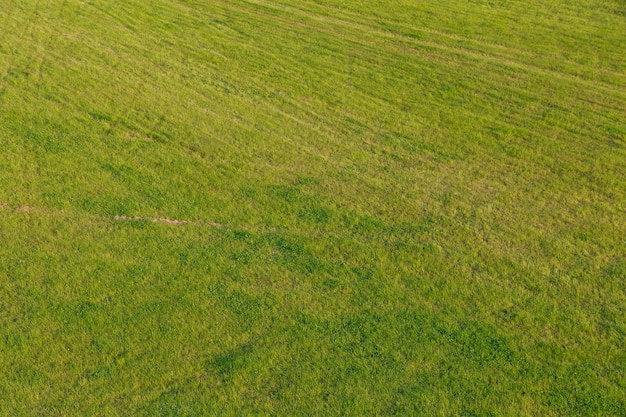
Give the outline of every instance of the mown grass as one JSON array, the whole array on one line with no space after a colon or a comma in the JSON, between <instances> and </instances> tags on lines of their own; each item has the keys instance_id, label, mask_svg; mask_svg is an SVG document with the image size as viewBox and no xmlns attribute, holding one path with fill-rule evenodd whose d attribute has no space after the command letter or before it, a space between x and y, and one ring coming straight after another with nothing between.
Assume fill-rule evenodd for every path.
<instances>
[{"instance_id":1,"label":"mown grass","mask_svg":"<svg viewBox=\"0 0 626 417\"><path fill-rule=\"evenodd\" d=\"M0 415L623 415L626 410L626 82L626 7L622 1L490 1L388 2L281 0L227 1L23 1L0 4L0 258ZM150 219L174 219L189 222L176 224Z\"/></svg>"}]
</instances>

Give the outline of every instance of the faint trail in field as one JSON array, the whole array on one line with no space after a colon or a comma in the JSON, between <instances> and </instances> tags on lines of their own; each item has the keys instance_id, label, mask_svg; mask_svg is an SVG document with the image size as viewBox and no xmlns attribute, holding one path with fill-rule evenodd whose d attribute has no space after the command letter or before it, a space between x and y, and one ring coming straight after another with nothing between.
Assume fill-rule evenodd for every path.
<instances>
[{"instance_id":1,"label":"faint trail in field","mask_svg":"<svg viewBox=\"0 0 626 417\"><path fill-rule=\"evenodd\" d=\"M302 14L309 16L316 16L321 20L327 17L329 21L335 21L345 25L349 25L360 20L362 26L369 27L377 31L382 30L373 26L381 23L412 32L432 34L442 38L473 44L488 48L511 52L524 56L529 59L533 59L534 51L522 48L515 48L510 45L505 45L483 39L447 32L430 27L413 25L380 16L374 18L337 6L328 5L324 7L336 11L339 16L334 16L326 14L317 14L302 8L291 5L289 6L282 6L298 10ZM603 68L598 70L600 71L621 78L626 79L626 73L611 70L607 68ZM449 12L457 14L470 14L466 11L459 11L458 8L452 8L448 7ZM412 37L408 34L388 32L391 34ZM500 17L498 13L488 13L490 17ZM564 61L578 66L576 62L565 59ZM583 19L579 19L582 26L588 23ZM486 10L481 10L481 14L485 14ZM574 74L569 74L577 78ZM445 8L442 4L440 7Z\"/></svg>"},{"instance_id":2,"label":"faint trail in field","mask_svg":"<svg viewBox=\"0 0 626 417\"><path fill-rule=\"evenodd\" d=\"M380 60L372 64L382 66L391 63L395 53L414 54L432 53L436 60L446 59L440 50L455 55L479 57L481 61L500 63L502 65L492 67L492 73L500 75L503 69L508 72L511 65L523 68L527 76L532 77L533 73L548 73L552 76L562 76L591 85L595 85L593 81L580 78L573 74L554 71L530 64L532 68L525 68L526 63L498 55L491 56L488 52L473 50L422 40L421 44L428 47L420 50L414 47L421 41L411 36L375 27L371 29L377 37L380 31L385 37L400 38L399 42L388 42L381 35L378 41L371 37L360 38L349 29L358 27L369 28L370 24L359 24L358 17L349 22L331 16L327 21L325 15L318 15L305 11L301 13L292 13L290 6L276 6L272 4L266 7L263 0L251 0L248 7L244 5L229 5L230 9L237 13L245 14L248 23L260 26L271 19L276 26L282 28L290 27L286 34L305 41L309 36L300 30L315 31L323 31L329 34L341 36L346 40L356 42L365 49L375 51ZM337 144L342 144L343 131L332 128L325 117L297 98L286 96L280 104L265 102L264 104L268 110L310 130L322 135ZM539 138L546 134L540 128L559 128L575 137L593 137L596 131L587 125L585 129L576 129L564 122L546 119L533 118L531 123L520 115L510 114L497 118L484 117L478 109L475 113L477 120L481 120L483 125L495 125L522 129L528 137ZM598 108L590 110L598 114L603 114L603 109L622 110L619 106L622 101L619 94L612 95L604 94L596 88L584 89L586 95L594 92L609 103L597 103ZM357 96L384 106L395 105L384 97L354 86L353 93ZM305 147L302 140L300 150L330 162L329 155L324 154L309 141ZM231 123L258 128L251 119L238 117L230 119ZM351 112L349 108L343 108L341 115L359 120L359 112ZM247 102L252 107L258 105L257 99L239 94L238 99ZM339 79L344 73L328 68L324 68L319 71L328 74L337 74ZM529 93L525 90L508 85L507 89L513 92ZM262 90L264 83L256 77L253 84ZM543 97L546 102L554 102L555 97L544 95L536 97ZM412 62L407 65L419 71L419 63ZM250 13L250 7L255 7L260 4L258 13ZM386 53L379 45L384 43L391 50ZM507 46L497 46L500 51L511 51ZM460 36L450 35L458 40L473 41ZM569 113L573 109L562 107L563 113ZM376 127L368 123L367 129L376 131ZM249 47L262 50L251 42ZM571 87L579 87L578 83L570 83ZM613 85L609 83L605 85L610 90ZM336 19L344 23L333 24ZM289 139L289 135L281 135L282 138ZM278 60L284 58L271 54ZM510 66L506 64L505 59L510 60ZM497 100L506 100L498 95ZM561 107L552 105L553 110ZM344 126L342 121L336 126ZM455 61L463 62L463 58Z\"/></svg>"},{"instance_id":3,"label":"faint trail in field","mask_svg":"<svg viewBox=\"0 0 626 417\"><path fill-rule=\"evenodd\" d=\"M177 225L192 225L209 227L216 228L224 228L229 227L225 224L213 222L194 221L165 218L155 218L135 216L127 216L117 215L115 216L99 216L119 221L131 221L144 222L161 223Z\"/></svg>"},{"instance_id":4,"label":"faint trail in field","mask_svg":"<svg viewBox=\"0 0 626 417\"><path fill-rule=\"evenodd\" d=\"M188 220L174 219L163 217L146 217L140 216L110 215L86 214L84 215L87 217L111 220L118 222L146 222L184 226L184 225L210 228L233 229L252 231L277 231L277 228L265 228L242 225L231 225L222 223L197 220ZM66 214L72 214L64 210L52 209L22 205L16 206L6 203L0 203L0 210L27 213L36 213L51 214L55 213Z\"/></svg>"},{"instance_id":5,"label":"faint trail in field","mask_svg":"<svg viewBox=\"0 0 626 417\"><path fill-rule=\"evenodd\" d=\"M327 15L322 15L294 7L269 3L262 0L247 0L248 3L262 8L271 9L280 12L286 12L320 22L326 22L341 27L356 30L360 33L368 33L387 38L391 38L405 41L405 42L441 50L449 53L492 62L534 73L563 79L597 89L601 89L621 97L626 97L621 89L605 83L600 83L585 79L572 74L553 70L492 53L473 51L426 40L419 39L413 36L389 31L366 24L358 23L357 19L349 20ZM469 38L425 28L412 28L413 30L434 34L451 39L474 43L494 48L494 45ZM353 41L363 42L363 38L357 39L353 37ZM293 21L283 20L287 23L293 24ZM281 19L277 16L272 16L273 19ZM622 76L622 74L616 73L614 75ZM346 37L346 32L341 34ZM503 46L504 50L509 49Z\"/></svg>"}]
</instances>

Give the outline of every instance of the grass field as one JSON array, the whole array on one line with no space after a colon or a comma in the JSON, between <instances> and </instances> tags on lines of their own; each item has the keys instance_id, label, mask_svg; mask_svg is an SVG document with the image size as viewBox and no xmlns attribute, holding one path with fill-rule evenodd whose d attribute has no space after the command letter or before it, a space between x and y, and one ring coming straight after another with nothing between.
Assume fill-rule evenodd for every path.
<instances>
[{"instance_id":1,"label":"grass field","mask_svg":"<svg viewBox=\"0 0 626 417\"><path fill-rule=\"evenodd\" d=\"M625 416L626 410L626 3L622 0L442 0L438 1L276 0L4 0L0 4L0 416L400 415L449 416Z\"/></svg>"}]
</instances>

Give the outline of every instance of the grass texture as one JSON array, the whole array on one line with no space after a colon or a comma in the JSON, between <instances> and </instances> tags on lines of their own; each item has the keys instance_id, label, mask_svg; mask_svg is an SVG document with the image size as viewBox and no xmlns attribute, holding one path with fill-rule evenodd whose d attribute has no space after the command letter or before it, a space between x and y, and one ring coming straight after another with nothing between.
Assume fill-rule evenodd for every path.
<instances>
[{"instance_id":1,"label":"grass texture","mask_svg":"<svg viewBox=\"0 0 626 417\"><path fill-rule=\"evenodd\" d=\"M1 1L0 7L0 416L388 415L463 416L616 416L626 414L626 40L626 3L622 0L367 1L345 0L49 0Z\"/></svg>"}]
</instances>

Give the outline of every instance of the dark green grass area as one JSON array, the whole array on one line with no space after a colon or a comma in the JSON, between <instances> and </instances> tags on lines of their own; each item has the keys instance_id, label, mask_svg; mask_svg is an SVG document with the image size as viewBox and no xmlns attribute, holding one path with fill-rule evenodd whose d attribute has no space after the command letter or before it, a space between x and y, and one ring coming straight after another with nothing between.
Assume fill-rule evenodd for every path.
<instances>
[{"instance_id":1,"label":"dark green grass area","mask_svg":"<svg viewBox=\"0 0 626 417\"><path fill-rule=\"evenodd\" d=\"M170 415L229 415L620 416L626 414L626 4L622 1L307 1L265 0L243 1L23 1L0 3L0 416Z\"/></svg>"}]
</instances>

